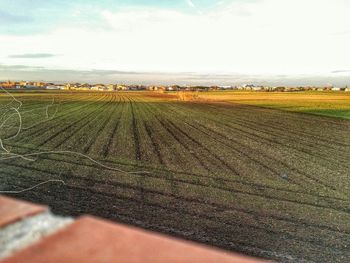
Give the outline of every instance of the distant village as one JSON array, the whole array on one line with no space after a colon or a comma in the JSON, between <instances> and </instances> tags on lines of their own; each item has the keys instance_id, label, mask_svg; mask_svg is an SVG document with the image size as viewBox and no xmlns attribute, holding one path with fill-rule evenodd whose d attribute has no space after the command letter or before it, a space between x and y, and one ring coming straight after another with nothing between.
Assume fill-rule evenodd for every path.
<instances>
[{"instance_id":1,"label":"distant village","mask_svg":"<svg viewBox=\"0 0 350 263\"><path fill-rule=\"evenodd\" d=\"M323 87L305 86L294 87L276 86L262 86L250 84L246 84L237 86L183 86L173 85L169 86L135 85L111 84L99 84L77 83L72 83L60 84L41 82L32 82L22 81L18 82L8 81L0 82L0 87L7 89L36 89L59 90L96 91L139 91L143 90L156 91L205 91L228 90L255 91L283 92L304 91L339 91L350 92L350 86L343 87L327 86Z\"/></svg>"}]
</instances>

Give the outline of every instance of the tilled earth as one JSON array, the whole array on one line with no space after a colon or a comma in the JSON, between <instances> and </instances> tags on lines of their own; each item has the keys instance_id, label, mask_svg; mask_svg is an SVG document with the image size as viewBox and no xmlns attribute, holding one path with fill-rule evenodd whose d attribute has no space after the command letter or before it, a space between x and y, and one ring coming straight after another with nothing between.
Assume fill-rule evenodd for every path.
<instances>
[{"instance_id":1,"label":"tilled earth","mask_svg":"<svg viewBox=\"0 0 350 263\"><path fill-rule=\"evenodd\" d=\"M21 190L49 179L62 179L66 184L49 183L29 191L11 196L50 205L55 213L75 216L87 213L231 250L283 262L346 262L350 260L350 121L236 104L200 102L178 102L166 96L147 93L58 93L27 96L22 98L23 126L19 135L10 140L4 140L5 147L16 154L33 154L32 161L19 158L0 160L0 190ZM47 152L39 155L34 154L38 152ZM55 103L50 102L53 95Z\"/></svg>"}]
</instances>

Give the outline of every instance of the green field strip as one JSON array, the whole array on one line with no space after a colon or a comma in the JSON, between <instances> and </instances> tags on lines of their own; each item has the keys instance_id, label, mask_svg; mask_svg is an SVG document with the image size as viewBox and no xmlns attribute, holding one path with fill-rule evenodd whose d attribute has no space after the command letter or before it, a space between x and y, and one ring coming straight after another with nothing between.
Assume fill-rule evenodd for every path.
<instances>
[{"instance_id":1,"label":"green field strip","mask_svg":"<svg viewBox=\"0 0 350 263\"><path fill-rule=\"evenodd\" d=\"M106 104L107 102L103 101L101 102L96 102L87 106L80 108L79 111L75 112L76 114L69 113L59 120L54 120L57 122L53 125L50 125L53 123L49 123L49 127L43 127L44 132L39 132L34 134L33 137L35 137L39 139L38 144L41 145L60 135L60 133L81 122L88 118ZM49 137L45 139L42 137L46 134L50 135L49 136ZM79 115L79 113L83 111L81 110L84 110L84 114ZM54 134L52 134L52 129L54 132ZM40 138L38 138L38 135L40 135Z\"/></svg>"},{"instance_id":2,"label":"green field strip","mask_svg":"<svg viewBox=\"0 0 350 263\"><path fill-rule=\"evenodd\" d=\"M95 152L91 151L91 147L95 144L100 144L100 141L104 140L101 136L102 131L106 128L106 126L111 120L116 112L117 107L115 107L115 99L117 98L113 98L113 99L110 103L106 105L106 109L102 114L101 119L100 117L97 123L96 121L93 123L94 122L90 123L95 125L91 126L92 130L89 137L94 138L91 140L87 140L85 145L82 151L86 154L93 153Z\"/></svg>"},{"instance_id":3,"label":"green field strip","mask_svg":"<svg viewBox=\"0 0 350 263\"><path fill-rule=\"evenodd\" d=\"M22 133L26 133L22 135L23 138L27 138L44 131L44 132L47 130L42 128L42 124L49 124L49 128L48 126L47 129L51 129L55 127L60 126L60 121L67 117L70 117L74 113L79 112L83 109L85 108L86 109L90 106L97 103L100 100L94 101L93 101L89 103L78 103L82 105L76 106L75 104L77 103L70 104L68 109L66 109L62 112L60 112L56 115L54 119L50 120L51 119L40 121L36 123L28 129L24 129ZM34 127L37 127L37 129L33 130Z\"/></svg>"},{"instance_id":4,"label":"green field strip","mask_svg":"<svg viewBox=\"0 0 350 263\"><path fill-rule=\"evenodd\" d=\"M114 133L119 123L121 113L123 108L120 96L116 95L113 102L112 101L110 106L111 110L105 114L106 117L103 124L96 133L93 137L95 137L95 141L91 141L90 149L87 153L91 154L94 156L103 156L104 158L107 156L109 145L111 142Z\"/></svg>"},{"instance_id":5,"label":"green field strip","mask_svg":"<svg viewBox=\"0 0 350 263\"><path fill-rule=\"evenodd\" d=\"M234 187L238 186L239 188L250 189L263 193L264 191L279 192L283 195L287 195L295 197L306 196L305 200L306 199L325 200L327 202L335 203L345 201L343 202L348 202L348 199L341 199L327 196L315 195L308 193L300 191L297 189L292 190L291 185L287 186L291 189L278 188L264 184L253 184L241 179L242 180L236 180L221 178L212 177L199 174L186 173L182 172L181 173L169 170L163 169L159 169L159 167L145 166L138 166L132 165L133 169L144 169L152 172L148 176L157 178L161 178L164 176L169 180L173 180L181 182L190 183L200 183L206 186L210 186L214 188L222 188L221 184L220 186L215 185L218 178L221 181L225 182L226 190L230 188L226 187ZM41 157L41 158L53 161L76 165L89 167L94 169L109 170L95 165L91 163L85 162L80 163L72 160L68 160L63 157L58 159L59 155L56 158L49 155ZM127 165L125 163L117 162L110 162L109 160L108 165L113 166L120 166L124 167ZM23 147L19 147L15 145L11 147L22 148L26 149L26 152L31 149L34 150L33 148ZM166 177L170 173L173 175L170 177ZM102 179L108 180L107 176ZM131 165L128 163L127 167ZM160 173L162 175L156 175ZM97 160L101 162L101 160Z\"/></svg>"},{"instance_id":6,"label":"green field strip","mask_svg":"<svg viewBox=\"0 0 350 263\"><path fill-rule=\"evenodd\" d=\"M252 156L246 154L240 150L236 149L235 155L242 156L240 155L245 154L245 158L246 156L250 162L248 163L258 163L273 173L272 177L274 180L275 181L277 175L280 180L280 175L269 167L263 162L261 162L253 158L252 160ZM207 135L208 137L212 137L215 138L215 143L219 142L218 141L218 137L216 133L214 136L212 136L205 131L204 134L196 136L198 138L204 138L203 136ZM227 140L223 142L221 142L223 147L228 147L228 140ZM234 146L230 145L229 150L230 151L234 150ZM203 139L207 142L209 141L208 138ZM246 168L242 168L238 170L244 170L248 168ZM184 124L185 125L189 125L186 121ZM260 179L260 175L256 175L259 177L256 179ZM192 132L190 131L189 133L193 134L193 130ZM257 168L259 169L257 170L261 172L261 169ZM240 175L244 178L246 178L247 177ZM169 117L170 114L171 113L167 113ZM265 178L265 183L266 181L266 176ZM274 162L274 166L276 165ZM197 127L194 128L198 129ZM209 130L208 127L207 130ZM204 132L202 131L201 131L202 133ZM245 147L244 144L243 147Z\"/></svg>"},{"instance_id":7,"label":"green field strip","mask_svg":"<svg viewBox=\"0 0 350 263\"><path fill-rule=\"evenodd\" d=\"M249 138L249 145L242 145L243 149L250 146L252 141L256 141L258 144L257 148L251 151L247 151L250 152L262 152L260 153L262 156L265 154L258 149L261 149L261 145L258 145L261 143L255 138L254 134L251 135L253 136ZM290 150L287 150L285 154L281 154L281 156L287 156L291 154ZM334 173L334 169L330 169L326 172L330 173ZM246 133L243 129L242 132L243 136L246 136ZM341 165L340 167L345 166L346 166L346 163L341 163ZM225 125L226 127L228 126L230 127L226 122L221 124ZM281 148L285 146L284 144L281 144L279 148ZM241 144L241 142L245 142L241 138L239 144ZM215 121L214 117L209 120L211 121ZM271 141L272 145L274 144L274 141ZM337 168L338 171L339 170L339 165L338 167L334 167ZM198 117L199 118L193 118L197 120L200 118ZM332 156L335 158L337 158L333 155L329 155ZM265 148L265 150L268 150L268 148ZM273 157L269 157L270 159L272 158L273 160ZM318 175L318 171L316 174ZM209 114L205 115L208 116L208 115ZM328 162L330 162L329 160Z\"/></svg>"}]
</instances>

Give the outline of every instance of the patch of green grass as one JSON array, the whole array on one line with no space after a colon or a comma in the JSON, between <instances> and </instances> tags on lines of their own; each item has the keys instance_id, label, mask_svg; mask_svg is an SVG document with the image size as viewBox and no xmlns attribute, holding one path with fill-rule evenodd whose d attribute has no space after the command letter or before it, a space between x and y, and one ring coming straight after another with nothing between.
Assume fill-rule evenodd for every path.
<instances>
[{"instance_id":1,"label":"patch of green grass","mask_svg":"<svg viewBox=\"0 0 350 263\"><path fill-rule=\"evenodd\" d=\"M318 115L322 115L332 117L347 119L350 119L350 110L339 110L326 109L322 110L305 110L304 112Z\"/></svg>"},{"instance_id":2,"label":"patch of green grass","mask_svg":"<svg viewBox=\"0 0 350 263\"><path fill-rule=\"evenodd\" d=\"M326 116L346 119L350 119L350 94L343 92L320 92L316 91L302 92L240 92L231 91L227 92L207 92L201 93L201 97L207 99L217 101L224 101L258 106L278 109L290 111L307 113Z\"/></svg>"}]
</instances>

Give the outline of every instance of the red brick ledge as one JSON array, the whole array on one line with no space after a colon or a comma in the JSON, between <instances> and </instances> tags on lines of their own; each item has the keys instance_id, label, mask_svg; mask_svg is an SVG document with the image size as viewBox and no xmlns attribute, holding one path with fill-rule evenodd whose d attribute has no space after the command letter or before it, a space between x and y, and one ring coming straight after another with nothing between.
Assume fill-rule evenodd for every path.
<instances>
[{"instance_id":1,"label":"red brick ledge","mask_svg":"<svg viewBox=\"0 0 350 263\"><path fill-rule=\"evenodd\" d=\"M3 259L0 263L16 263L14 262L39 263L83 262L90 263L122 262L135 263L144 262L157 263L169 262L172 263L178 262L201 263L213 262L224 263L262 263L264 261L226 252L208 247L154 233L140 229L110 222L92 217L85 216L78 219L73 223L53 234L47 236L39 241L7 258ZM11 203L18 206L18 201ZM17 211L14 207L13 211Z\"/></svg>"},{"instance_id":2,"label":"red brick ledge","mask_svg":"<svg viewBox=\"0 0 350 263\"><path fill-rule=\"evenodd\" d=\"M36 205L24 201L20 201L3 196L0 195L0 227L3 227L7 225L23 219L43 212L47 210L48 210L48 208L44 206Z\"/></svg>"}]
</instances>

